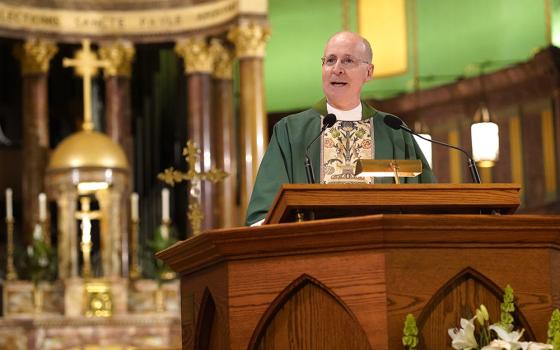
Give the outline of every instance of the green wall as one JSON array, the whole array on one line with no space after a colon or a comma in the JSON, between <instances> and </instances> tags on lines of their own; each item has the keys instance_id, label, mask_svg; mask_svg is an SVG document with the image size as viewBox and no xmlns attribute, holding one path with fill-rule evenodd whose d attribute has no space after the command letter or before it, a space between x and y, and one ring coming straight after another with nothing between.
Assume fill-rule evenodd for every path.
<instances>
[{"instance_id":1,"label":"green wall","mask_svg":"<svg viewBox=\"0 0 560 350\"><path fill-rule=\"evenodd\" d=\"M472 76L478 74L478 65L482 62L491 61L484 71L491 71L518 62L527 60L535 51L547 45L545 22L545 0L407 0L407 12L409 47L408 72L394 77L375 79L364 87L364 96L370 98L384 98L413 90L413 19L415 14L417 23L418 64L421 89L450 82L462 75ZM304 109L322 97L320 60L326 40L334 33L342 29L341 0L269 0L272 35L268 45L265 66L267 104L269 112ZM351 28L356 29L355 0L348 0L351 4ZM558 0L549 0L555 9ZM372 44L375 57L375 43Z\"/></svg>"}]
</instances>

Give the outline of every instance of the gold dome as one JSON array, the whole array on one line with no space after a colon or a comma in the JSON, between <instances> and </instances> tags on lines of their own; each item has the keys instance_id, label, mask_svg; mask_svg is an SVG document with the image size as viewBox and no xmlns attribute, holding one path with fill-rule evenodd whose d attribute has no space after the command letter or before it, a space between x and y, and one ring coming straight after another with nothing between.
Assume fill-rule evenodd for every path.
<instances>
[{"instance_id":1,"label":"gold dome","mask_svg":"<svg viewBox=\"0 0 560 350\"><path fill-rule=\"evenodd\" d=\"M69 136L60 143L53 152L49 163L48 170L72 169L85 167L88 168L109 168L114 169L119 168L124 169L128 169L128 164L124 150L110 138L104 134L94 131L80 131Z\"/></svg>"}]
</instances>

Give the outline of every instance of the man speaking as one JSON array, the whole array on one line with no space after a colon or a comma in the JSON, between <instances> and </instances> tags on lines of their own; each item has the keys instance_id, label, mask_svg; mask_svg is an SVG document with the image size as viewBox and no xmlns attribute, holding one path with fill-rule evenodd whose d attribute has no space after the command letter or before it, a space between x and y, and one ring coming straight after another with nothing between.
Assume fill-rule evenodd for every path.
<instances>
[{"instance_id":1,"label":"man speaking","mask_svg":"<svg viewBox=\"0 0 560 350\"><path fill-rule=\"evenodd\" d=\"M423 170L422 174L414 178L405 178L405 182L414 183L435 183L435 178L421 150L411 135L400 130L394 130L385 125L383 120L386 114L371 107L361 100L360 96L363 85L373 78L372 49L367 40L352 32L339 32L329 39L326 45L322 59L322 85L325 98L310 109L284 118L276 124L267 150L262 160L248 207L246 223L250 225L257 224L263 221L276 194L283 183L308 183L311 169L313 174L318 174L318 182L328 184L358 184L392 182L393 178L368 178L354 176L354 170L357 159L421 159ZM306 172L306 154L309 154L308 169ZM319 136L320 141L313 142Z\"/></svg>"}]
</instances>

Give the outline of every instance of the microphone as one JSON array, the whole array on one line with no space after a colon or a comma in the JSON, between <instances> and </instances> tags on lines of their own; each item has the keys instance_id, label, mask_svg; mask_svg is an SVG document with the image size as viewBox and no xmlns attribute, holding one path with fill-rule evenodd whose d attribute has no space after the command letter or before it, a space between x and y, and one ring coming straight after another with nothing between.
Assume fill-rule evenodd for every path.
<instances>
[{"instance_id":1,"label":"microphone","mask_svg":"<svg viewBox=\"0 0 560 350\"><path fill-rule=\"evenodd\" d=\"M458 150L465 154L468 159L468 164L472 179L474 183L481 183L480 177L478 171L476 164L469 154L462 148L455 146L439 141L426 138L420 135L413 131L399 118L393 115L388 114L384 118L384 123L388 126L395 130L401 129L409 133L417 136L427 141L448 147Z\"/></svg>"},{"instance_id":2,"label":"microphone","mask_svg":"<svg viewBox=\"0 0 560 350\"><path fill-rule=\"evenodd\" d=\"M305 167L307 179L308 183L311 184L315 183L315 178L310 158L308 153L311 146L323 133L326 129L332 127L336 123L337 119L335 115L330 113L325 116L323 120L323 124L319 134L313 140L307 147L305 153Z\"/></svg>"}]
</instances>

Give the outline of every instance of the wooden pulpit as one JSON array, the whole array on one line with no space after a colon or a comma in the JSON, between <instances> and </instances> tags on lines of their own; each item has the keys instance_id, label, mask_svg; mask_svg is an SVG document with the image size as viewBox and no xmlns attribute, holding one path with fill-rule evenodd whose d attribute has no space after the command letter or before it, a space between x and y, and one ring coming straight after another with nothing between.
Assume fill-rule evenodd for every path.
<instances>
[{"instance_id":1,"label":"wooden pulpit","mask_svg":"<svg viewBox=\"0 0 560 350\"><path fill-rule=\"evenodd\" d=\"M267 218L268 225L209 231L177 244L157 254L181 276L182 349L402 349L401 338L406 314L413 314L417 320L421 349L451 349L447 329L458 325L461 317L471 317L481 303L487 306L492 321L499 322L499 307L505 285L512 285L516 298L515 318L518 327L525 329L525 339L546 341L547 324L552 310L560 304L560 216L511 215L519 204L518 186L506 184L479 185L412 185L350 185L287 185L281 189ZM305 210L313 210L317 220L283 223Z\"/></svg>"}]
</instances>

